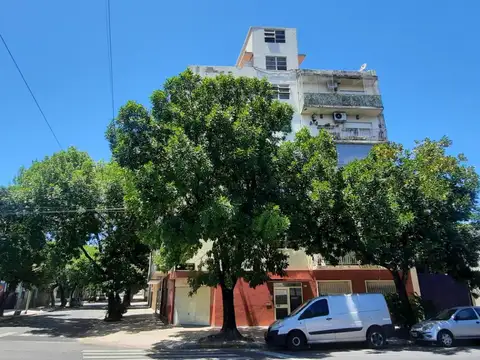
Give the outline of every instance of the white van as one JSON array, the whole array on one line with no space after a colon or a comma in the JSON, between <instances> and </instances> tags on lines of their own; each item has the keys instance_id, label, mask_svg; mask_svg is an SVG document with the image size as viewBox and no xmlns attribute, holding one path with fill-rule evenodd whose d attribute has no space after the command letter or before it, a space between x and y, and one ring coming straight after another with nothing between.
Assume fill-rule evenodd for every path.
<instances>
[{"instance_id":1,"label":"white van","mask_svg":"<svg viewBox=\"0 0 480 360\"><path fill-rule=\"evenodd\" d=\"M292 350L301 349L308 344L334 342L366 342L371 348L380 348L386 345L387 338L393 330L393 326L385 299L382 294L353 294L349 295L341 295L323 296L311 299L299 307L288 316L273 323L265 334L265 339L269 345L286 346Z\"/></svg>"}]
</instances>

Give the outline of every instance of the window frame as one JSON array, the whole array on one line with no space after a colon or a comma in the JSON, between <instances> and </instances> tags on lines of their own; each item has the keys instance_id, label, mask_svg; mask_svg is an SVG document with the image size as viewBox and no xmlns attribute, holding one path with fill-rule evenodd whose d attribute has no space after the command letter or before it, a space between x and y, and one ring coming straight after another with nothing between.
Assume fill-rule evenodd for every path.
<instances>
[{"instance_id":1,"label":"window frame","mask_svg":"<svg viewBox=\"0 0 480 360\"><path fill-rule=\"evenodd\" d=\"M287 71L287 57L285 56L273 56L267 55L266 58L265 66L266 70L273 71ZM285 64L284 67L282 63L281 67L283 68L279 68L279 60L284 61ZM274 68L272 68L272 63L274 64Z\"/></svg>"},{"instance_id":2,"label":"window frame","mask_svg":"<svg viewBox=\"0 0 480 360\"><path fill-rule=\"evenodd\" d=\"M273 99L280 100L290 100L290 86L287 84L272 84L272 89L274 93L273 98Z\"/></svg>"},{"instance_id":3,"label":"window frame","mask_svg":"<svg viewBox=\"0 0 480 360\"><path fill-rule=\"evenodd\" d=\"M387 284L387 283L395 288L395 291L392 291L392 293L396 293L396 287L394 281L395 280L365 280L365 292L368 293L377 293L375 292L369 292L368 285L369 284ZM385 295L391 293L387 293L381 292L381 294Z\"/></svg>"},{"instance_id":4,"label":"window frame","mask_svg":"<svg viewBox=\"0 0 480 360\"><path fill-rule=\"evenodd\" d=\"M342 295L339 293L334 293L324 294L320 292L321 288L321 284L330 284L337 283L348 284L349 290L349 292L345 294L352 294L353 292L352 281L350 280L317 280L317 292L318 296L338 295Z\"/></svg>"},{"instance_id":5,"label":"window frame","mask_svg":"<svg viewBox=\"0 0 480 360\"><path fill-rule=\"evenodd\" d=\"M265 43L286 43L286 33L285 29L264 29L264 39Z\"/></svg>"}]
</instances>

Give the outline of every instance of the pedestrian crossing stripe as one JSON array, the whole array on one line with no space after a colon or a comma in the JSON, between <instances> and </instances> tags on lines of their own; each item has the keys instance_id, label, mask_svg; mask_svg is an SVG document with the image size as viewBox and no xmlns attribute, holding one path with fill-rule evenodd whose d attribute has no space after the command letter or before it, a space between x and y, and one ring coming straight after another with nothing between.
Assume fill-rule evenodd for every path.
<instances>
[{"instance_id":1,"label":"pedestrian crossing stripe","mask_svg":"<svg viewBox=\"0 0 480 360\"><path fill-rule=\"evenodd\" d=\"M200 360L204 359L213 360L222 360L229 359L240 360L253 359L250 357L245 357L245 355L236 354L231 352L219 350L206 350L202 349L194 350L162 350L154 352L144 350L124 349L116 349L114 350L83 350L82 352L84 360L130 360L163 359L191 359Z\"/></svg>"}]
</instances>

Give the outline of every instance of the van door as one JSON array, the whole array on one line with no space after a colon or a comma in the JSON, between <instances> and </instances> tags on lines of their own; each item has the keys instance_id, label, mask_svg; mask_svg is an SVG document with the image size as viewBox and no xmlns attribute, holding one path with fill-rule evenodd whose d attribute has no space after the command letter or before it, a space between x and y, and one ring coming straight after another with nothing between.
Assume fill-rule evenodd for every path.
<instances>
[{"instance_id":1,"label":"van door","mask_svg":"<svg viewBox=\"0 0 480 360\"><path fill-rule=\"evenodd\" d=\"M333 327L332 319L329 314L330 314L328 300L326 299L321 299L312 303L302 314L299 318L299 320L304 322L305 328L307 332L308 341L311 343L324 342L331 342L335 341L335 330Z\"/></svg>"}]
</instances>

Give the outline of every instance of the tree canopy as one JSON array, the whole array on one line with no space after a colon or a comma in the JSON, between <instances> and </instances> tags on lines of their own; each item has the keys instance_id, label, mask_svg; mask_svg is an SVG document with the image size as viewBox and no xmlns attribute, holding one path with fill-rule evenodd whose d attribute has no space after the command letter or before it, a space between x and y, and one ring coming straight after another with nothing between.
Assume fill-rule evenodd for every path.
<instances>
[{"instance_id":1,"label":"tree canopy","mask_svg":"<svg viewBox=\"0 0 480 360\"><path fill-rule=\"evenodd\" d=\"M470 222L475 206L479 182L478 176L472 167L467 167L464 155L454 156L445 153L451 142L445 138L439 141L425 140L418 143L412 151L408 150L397 144L386 144L376 145L365 159L353 161L343 169L344 187L343 196L346 209L353 222L355 231L353 241L348 244L363 263L379 265L391 271L401 298L408 304L405 286L410 269L416 266L420 266L434 272L448 273L464 279L472 275L471 268L478 266L480 246L480 238ZM416 321L410 317L409 322Z\"/></svg>"},{"instance_id":2,"label":"tree canopy","mask_svg":"<svg viewBox=\"0 0 480 360\"><path fill-rule=\"evenodd\" d=\"M107 134L115 160L122 166L134 172L135 178L130 203L139 208L155 247L162 249L170 266L181 263L196 254L206 240L212 245L202 260L202 271L190 280L194 290L202 285L222 287L224 318L222 334L231 337L238 336L233 305L233 290L238 279L243 278L253 287L265 282L270 274L282 274L287 266L287 258L281 250L285 244L285 238L290 222L280 207L280 192L279 181L281 177L278 158L279 145L289 131L293 111L291 106L272 100L272 85L265 80L228 76L201 78L189 71L167 80L163 90L156 91L151 95L152 111L131 101L122 107L116 120L110 127Z\"/></svg>"}]
</instances>

